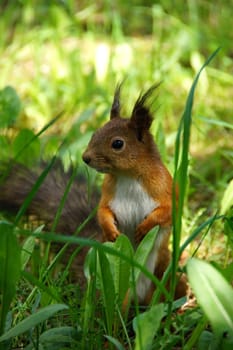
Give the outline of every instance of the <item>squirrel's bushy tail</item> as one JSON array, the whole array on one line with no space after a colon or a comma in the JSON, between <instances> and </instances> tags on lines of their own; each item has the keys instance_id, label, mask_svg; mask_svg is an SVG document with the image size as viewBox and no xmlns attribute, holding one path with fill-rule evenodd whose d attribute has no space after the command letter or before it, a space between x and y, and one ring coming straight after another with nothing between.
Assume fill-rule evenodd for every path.
<instances>
[{"instance_id":1,"label":"squirrel's bushy tail","mask_svg":"<svg viewBox=\"0 0 233 350\"><path fill-rule=\"evenodd\" d=\"M87 195L88 191L88 186L87 182L83 176L76 176L68 191L69 183L72 175L72 171L65 173L60 163L51 168L36 192L27 208L26 213L36 219L36 223L44 224L44 230L48 232L52 229L55 218L62 202L63 207L54 231L58 232L62 234L73 235L77 229L83 224L95 208L99 199L99 194L97 189L93 190L89 200ZM0 211L17 212L23 204L25 200L30 194L39 177L45 170L46 166L42 166L32 170L18 163L9 164L4 164L0 163ZM83 265L88 248L83 247L74 258L71 268L71 273L70 278L80 285L81 289L86 284L83 272ZM101 240L101 236L95 215L93 215L91 219L84 225L78 236ZM66 265L70 258L76 247L69 244L62 259L63 265ZM51 247L53 252L57 252L61 245L53 243ZM66 198L63 206L63 198Z\"/></svg>"},{"instance_id":2,"label":"squirrel's bushy tail","mask_svg":"<svg viewBox=\"0 0 233 350\"><path fill-rule=\"evenodd\" d=\"M45 224L45 230L50 231L52 227L56 214L66 191L72 172L64 172L62 165L59 163L52 167L46 176L33 197L27 209L27 214L34 216ZM0 177L0 209L13 212L18 211L32 190L40 175L44 171L45 166L40 166L36 169L32 170L21 164L17 163L9 164L5 165L1 164ZM79 175L74 179L68 192L57 224L55 230L57 232L70 235L74 233L79 226L84 222L97 205L99 197L99 194L96 188L91 194L90 199L88 197L88 186L87 182L83 176ZM94 216L85 226L79 234L83 237L92 237L100 235L97 222Z\"/></svg>"}]
</instances>

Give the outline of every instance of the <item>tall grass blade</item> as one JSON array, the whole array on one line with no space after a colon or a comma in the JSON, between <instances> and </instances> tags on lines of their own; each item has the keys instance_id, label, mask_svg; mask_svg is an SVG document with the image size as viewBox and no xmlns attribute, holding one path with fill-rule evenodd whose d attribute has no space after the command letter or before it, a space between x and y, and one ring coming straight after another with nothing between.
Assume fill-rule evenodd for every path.
<instances>
[{"instance_id":1,"label":"tall grass blade","mask_svg":"<svg viewBox=\"0 0 233 350\"><path fill-rule=\"evenodd\" d=\"M0 222L0 335L4 332L6 317L10 307L11 303L16 291L16 285L20 276L21 263L20 258L20 248L16 237L14 233L14 226L9 224L6 222Z\"/></svg>"},{"instance_id":2,"label":"tall grass blade","mask_svg":"<svg viewBox=\"0 0 233 350\"><path fill-rule=\"evenodd\" d=\"M74 169L71 176L65 189L65 191L61 200L59 204L59 206L54 219L51 231L53 232L55 231L61 215L62 213L63 208L68 195L75 178L77 174L77 169Z\"/></svg>"},{"instance_id":3,"label":"tall grass blade","mask_svg":"<svg viewBox=\"0 0 233 350\"><path fill-rule=\"evenodd\" d=\"M34 141L44 132L59 119L60 119L63 114L63 111L62 111L55 117L50 121L36 134L29 139L19 151L15 155L13 160L16 161L25 149Z\"/></svg>"},{"instance_id":4,"label":"tall grass blade","mask_svg":"<svg viewBox=\"0 0 233 350\"><path fill-rule=\"evenodd\" d=\"M56 160L56 156L54 157L53 157L51 161L38 178L36 182L33 186L32 189L29 194L26 198L23 204L17 214L15 220L16 227L20 219L25 213L33 198L37 192L42 183L54 164Z\"/></svg>"},{"instance_id":5,"label":"tall grass blade","mask_svg":"<svg viewBox=\"0 0 233 350\"><path fill-rule=\"evenodd\" d=\"M40 158L41 150L41 143L39 138L35 136L34 132L32 130L28 129L24 129L20 130L15 138L12 143L13 154L17 154L17 162L25 164L30 167L34 165L36 161ZM23 148L23 152L18 152ZM26 145L27 143L27 147L23 147Z\"/></svg>"},{"instance_id":6,"label":"tall grass blade","mask_svg":"<svg viewBox=\"0 0 233 350\"><path fill-rule=\"evenodd\" d=\"M181 235L182 225L182 216L187 185L188 177L189 153L190 135L192 120L192 109L194 97L195 90L200 76L205 67L206 67L217 54L220 49L217 49L206 61L201 68L193 82L187 99L185 108L180 123L177 134L175 146L174 172L173 193L173 209L172 213L173 217L173 234L172 275L172 291L174 295L175 290L176 280L176 273L179 257L179 248ZM176 184L178 184L179 189L179 193L178 206L176 200Z\"/></svg>"}]
</instances>

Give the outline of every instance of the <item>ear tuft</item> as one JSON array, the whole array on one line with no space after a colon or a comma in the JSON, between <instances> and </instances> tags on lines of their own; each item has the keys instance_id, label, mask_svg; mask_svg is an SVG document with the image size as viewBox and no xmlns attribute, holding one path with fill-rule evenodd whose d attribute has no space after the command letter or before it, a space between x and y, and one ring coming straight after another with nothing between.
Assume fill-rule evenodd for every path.
<instances>
[{"instance_id":1,"label":"ear tuft","mask_svg":"<svg viewBox=\"0 0 233 350\"><path fill-rule=\"evenodd\" d=\"M114 95L114 97L111 109L110 118L111 119L118 117L120 117L120 95L122 83L118 84L117 84Z\"/></svg>"},{"instance_id":2,"label":"ear tuft","mask_svg":"<svg viewBox=\"0 0 233 350\"><path fill-rule=\"evenodd\" d=\"M160 83L151 86L145 93L140 95L135 104L132 113L129 123L129 125L137 130L137 136L140 142L142 140L143 134L146 130L149 130L153 120L150 110L150 106L148 104L148 100L156 89L157 89L160 84Z\"/></svg>"}]
</instances>

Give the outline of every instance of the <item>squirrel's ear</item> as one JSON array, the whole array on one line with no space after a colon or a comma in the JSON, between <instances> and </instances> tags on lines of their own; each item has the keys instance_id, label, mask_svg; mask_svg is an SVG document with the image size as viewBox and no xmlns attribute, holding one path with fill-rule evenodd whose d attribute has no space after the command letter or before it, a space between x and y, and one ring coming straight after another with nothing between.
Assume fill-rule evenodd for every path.
<instances>
[{"instance_id":1,"label":"squirrel's ear","mask_svg":"<svg viewBox=\"0 0 233 350\"><path fill-rule=\"evenodd\" d=\"M147 102L149 97L151 96L154 91L160 84L160 83L152 86L143 94L139 96L134 106L131 117L129 121L129 126L134 128L136 131L138 140L141 141L143 136L144 131L149 130L153 120L152 116L150 112L150 109Z\"/></svg>"},{"instance_id":2,"label":"squirrel's ear","mask_svg":"<svg viewBox=\"0 0 233 350\"><path fill-rule=\"evenodd\" d=\"M111 109L110 118L111 119L115 118L116 117L120 117L120 99L121 85L123 84L118 84L116 87L114 95L114 97Z\"/></svg>"}]
</instances>

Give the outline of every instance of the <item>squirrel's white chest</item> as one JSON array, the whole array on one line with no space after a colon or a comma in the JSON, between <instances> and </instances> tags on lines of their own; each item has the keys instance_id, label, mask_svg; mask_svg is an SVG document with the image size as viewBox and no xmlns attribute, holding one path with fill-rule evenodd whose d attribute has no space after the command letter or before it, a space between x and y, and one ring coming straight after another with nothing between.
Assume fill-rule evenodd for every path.
<instances>
[{"instance_id":1,"label":"squirrel's white chest","mask_svg":"<svg viewBox=\"0 0 233 350\"><path fill-rule=\"evenodd\" d=\"M125 177L119 177L116 186L115 197L110 203L110 207L116 216L118 227L120 231L128 236L134 245L134 240L135 232L136 228L141 221L154 209L158 206L158 203L151 198L143 187L140 182L131 178Z\"/></svg>"}]
</instances>

